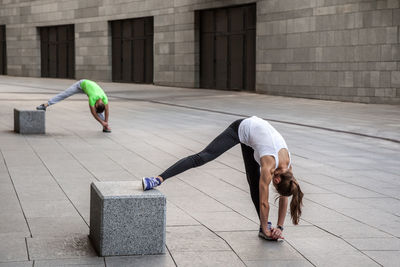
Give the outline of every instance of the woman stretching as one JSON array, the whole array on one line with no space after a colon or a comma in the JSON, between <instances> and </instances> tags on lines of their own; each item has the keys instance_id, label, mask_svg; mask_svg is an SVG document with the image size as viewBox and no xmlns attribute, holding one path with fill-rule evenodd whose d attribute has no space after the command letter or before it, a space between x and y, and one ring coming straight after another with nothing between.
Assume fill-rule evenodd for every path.
<instances>
[{"instance_id":1,"label":"woman stretching","mask_svg":"<svg viewBox=\"0 0 400 267\"><path fill-rule=\"evenodd\" d=\"M204 150L198 153L182 159L177 162L157 177L144 177L142 181L143 185L143 190L149 190L159 185L166 180L189 169L200 166L208 162L213 160L240 142L248 182L252 199L260 220L260 227L259 236L268 240L275 240L279 238L283 238L282 234L284 222L287 210L288 200L288 196L292 196L290 207L292 222L297 226L301 214L301 210L303 194L297 181L293 176L291 162L291 157L284 139L271 124L266 121L255 116L249 118L237 120L234 122L208 145ZM271 227L268 222L269 212L269 187L271 182L279 194L279 203L277 227Z\"/></svg>"}]
</instances>

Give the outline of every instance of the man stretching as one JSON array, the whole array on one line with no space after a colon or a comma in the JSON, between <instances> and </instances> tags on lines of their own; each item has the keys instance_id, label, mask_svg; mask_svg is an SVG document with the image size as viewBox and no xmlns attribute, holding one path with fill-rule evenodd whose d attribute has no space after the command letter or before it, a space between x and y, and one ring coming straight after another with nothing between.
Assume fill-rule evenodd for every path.
<instances>
[{"instance_id":1,"label":"man stretching","mask_svg":"<svg viewBox=\"0 0 400 267\"><path fill-rule=\"evenodd\" d=\"M108 122L109 112L108 99L105 93L99 85L93 81L84 79L75 83L70 87L64 91L58 94L52 98L46 103L40 105L35 109L46 111L47 107L57 103L75 94L81 93L85 93L88 97L89 102L89 106L91 113L96 120L103 126L103 132L111 132Z\"/></svg>"}]
</instances>

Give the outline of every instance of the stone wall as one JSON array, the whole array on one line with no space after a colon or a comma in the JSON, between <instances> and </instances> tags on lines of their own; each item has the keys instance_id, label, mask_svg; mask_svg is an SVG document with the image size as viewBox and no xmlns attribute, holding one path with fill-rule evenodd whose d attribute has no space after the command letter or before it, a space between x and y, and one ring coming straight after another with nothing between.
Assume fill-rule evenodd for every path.
<instances>
[{"instance_id":1,"label":"stone wall","mask_svg":"<svg viewBox=\"0 0 400 267\"><path fill-rule=\"evenodd\" d=\"M400 56L399 35L400 13L398 0L390 1L342 0L301 0L295 1L281 0L279 1L263 1L258 4L258 11L257 88L259 92L281 95L372 103L400 103L400 67L399 62Z\"/></svg>"},{"instance_id":2,"label":"stone wall","mask_svg":"<svg viewBox=\"0 0 400 267\"><path fill-rule=\"evenodd\" d=\"M256 91L262 93L300 97L371 103L400 103L400 48L399 41L400 9L398 0L263 0L257 1L257 40ZM256 2L243 0L212 1L208 0L143 0L66 0L39 0L35 1L21 0L0 0L0 24L6 24L7 36L8 75L40 77L40 42L37 27L68 24L75 24L75 33L76 79L83 78L111 81L111 39L108 21L112 20L150 16L154 16L154 84L190 87L199 87L199 51L195 20L195 10L220 7Z\"/></svg>"}]
</instances>

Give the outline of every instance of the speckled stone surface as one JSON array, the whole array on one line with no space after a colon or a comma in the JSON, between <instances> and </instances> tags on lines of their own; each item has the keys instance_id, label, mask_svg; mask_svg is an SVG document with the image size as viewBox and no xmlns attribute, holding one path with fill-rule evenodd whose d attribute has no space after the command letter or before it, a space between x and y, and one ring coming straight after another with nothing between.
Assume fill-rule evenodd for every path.
<instances>
[{"instance_id":1,"label":"speckled stone surface","mask_svg":"<svg viewBox=\"0 0 400 267\"><path fill-rule=\"evenodd\" d=\"M44 134L45 132L45 111L29 110L22 110L14 109L14 131L18 133L25 134Z\"/></svg>"},{"instance_id":2,"label":"speckled stone surface","mask_svg":"<svg viewBox=\"0 0 400 267\"><path fill-rule=\"evenodd\" d=\"M165 253L166 202L166 198L162 193L155 189L143 192L141 182L135 181L122 181L120 182L95 182L91 184L90 225L90 238L96 250L100 256L127 255L150 254L158 254Z\"/></svg>"}]
</instances>

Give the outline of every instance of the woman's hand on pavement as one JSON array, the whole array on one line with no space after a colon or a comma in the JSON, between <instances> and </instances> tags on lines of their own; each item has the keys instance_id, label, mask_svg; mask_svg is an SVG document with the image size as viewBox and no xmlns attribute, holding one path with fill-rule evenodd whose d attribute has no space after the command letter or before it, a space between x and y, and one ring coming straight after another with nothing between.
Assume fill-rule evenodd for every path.
<instances>
[{"instance_id":1,"label":"woman's hand on pavement","mask_svg":"<svg viewBox=\"0 0 400 267\"><path fill-rule=\"evenodd\" d=\"M284 237L282 235L282 231L278 228L272 228L271 231L271 237L274 239L284 239Z\"/></svg>"}]
</instances>

